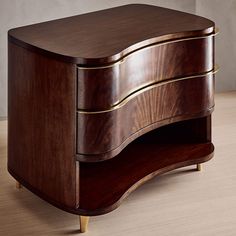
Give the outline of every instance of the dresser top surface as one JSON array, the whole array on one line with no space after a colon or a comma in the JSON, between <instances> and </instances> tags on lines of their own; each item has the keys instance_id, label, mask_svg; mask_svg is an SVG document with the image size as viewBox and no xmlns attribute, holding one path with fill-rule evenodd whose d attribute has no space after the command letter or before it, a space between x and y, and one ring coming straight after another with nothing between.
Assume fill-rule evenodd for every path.
<instances>
[{"instance_id":1,"label":"dresser top surface","mask_svg":"<svg viewBox=\"0 0 236 236\"><path fill-rule=\"evenodd\" d=\"M115 62L133 51L151 44L169 40L207 35L214 32L214 23L208 19L194 15L165 8L141 4L132 4L70 17L36 24L13 29L8 32L9 40L23 47L43 53L52 55L67 62L89 66L100 65L104 65Z\"/></svg>"}]
</instances>

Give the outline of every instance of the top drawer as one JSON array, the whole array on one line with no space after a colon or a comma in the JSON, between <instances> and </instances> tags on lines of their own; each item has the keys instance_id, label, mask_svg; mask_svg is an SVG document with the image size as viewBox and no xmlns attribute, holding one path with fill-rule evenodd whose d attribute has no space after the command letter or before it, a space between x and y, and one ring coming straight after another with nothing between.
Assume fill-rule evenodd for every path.
<instances>
[{"instance_id":1,"label":"top drawer","mask_svg":"<svg viewBox=\"0 0 236 236\"><path fill-rule=\"evenodd\" d=\"M108 109L117 104L134 92L151 84L170 79L194 75L213 70L214 64L214 54L213 56L214 35L207 36L204 36L192 38L187 38L169 41L164 42L147 46L133 52L123 57L123 59L117 62L107 66L91 67L77 67L78 72L77 85L77 109L81 110L96 111Z\"/></svg>"}]
</instances>

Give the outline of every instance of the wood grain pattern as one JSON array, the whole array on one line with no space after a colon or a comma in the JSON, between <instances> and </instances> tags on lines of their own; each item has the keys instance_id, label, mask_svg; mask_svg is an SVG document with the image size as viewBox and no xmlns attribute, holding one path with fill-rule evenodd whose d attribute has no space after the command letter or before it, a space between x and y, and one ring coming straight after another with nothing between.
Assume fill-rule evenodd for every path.
<instances>
[{"instance_id":1,"label":"wood grain pattern","mask_svg":"<svg viewBox=\"0 0 236 236\"><path fill-rule=\"evenodd\" d=\"M195 166L191 166L172 171L167 174L156 177L139 188L134 192L123 202L121 207L113 212L105 215L91 218L88 235L96 235L109 236L118 234L121 235L136 236L171 235L178 236L192 234L195 236L210 236L208 235L220 236L224 235L233 236L236 231L236 226L235 222L236 216L236 203L235 199L236 193L236 174L235 170L236 162L235 154L236 148L236 92L219 93L215 95L216 108L212 117L212 126L214 144L216 148L214 160L204 163L202 172L195 171ZM66 213L53 207L46 203L24 188L19 192L14 187L15 182L6 171L7 150L7 121L0 121L0 184L1 188L0 193L0 234L8 236L31 235L55 236L62 235L74 235L79 234L78 216Z\"/></svg>"},{"instance_id":2,"label":"wood grain pattern","mask_svg":"<svg viewBox=\"0 0 236 236\"><path fill-rule=\"evenodd\" d=\"M149 180L156 176L178 168L204 162L210 160L213 156L214 147L212 143L181 144L175 145L176 144L160 145L154 149L155 144L145 144L141 143L134 148L125 150L121 157L112 159L113 163L103 162L100 167L97 162L92 164L83 163L81 169L81 187L80 206L76 211L89 216L99 215L107 213L117 208L129 194L133 192L137 188ZM96 184L92 179L96 178ZM127 177L129 175L129 179L126 183Z\"/></svg>"},{"instance_id":3,"label":"wood grain pattern","mask_svg":"<svg viewBox=\"0 0 236 236\"><path fill-rule=\"evenodd\" d=\"M141 88L151 84L170 79L199 74L213 70L214 66L214 36L209 36L206 38L195 39L173 42L166 44L156 44L137 51L131 54L120 63L117 63L110 67L92 69L88 68L78 67L78 79L77 83L78 97L77 105L79 110L95 111L108 109L121 101L133 92Z\"/></svg>"},{"instance_id":4,"label":"wood grain pattern","mask_svg":"<svg viewBox=\"0 0 236 236\"><path fill-rule=\"evenodd\" d=\"M210 160L213 155L214 147L211 141L211 116L205 117L178 122L167 126L162 127L146 134L137 139L125 148L117 157L107 161L94 163L80 163L79 184L80 188L79 195L79 200L77 208L73 207L69 207L62 204L58 204L45 196L42 192L36 189L23 180L21 181L26 187L39 196L54 205L66 211L74 214L91 216L105 214L117 208L123 201L127 197L138 187L147 181L156 176L177 168L204 162ZM14 178L18 176L13 174Z\"/></svg>"},{"instance_id":5,"label":"wood grain pattern","mask_svg":"<svg viewBox=\"0 0 236 236\"><path fill-rule=\"evenodd\" d=\"M63 205L66 207L76 207L76 180L75 176L76 172L75 153L75 93L76 67L75 65L59 62L29 51L9 42L9 58L8 105L8 169L20 182L24 181L27 185L31 186L37 191L42 193L45 198L49 199L59 205Z\"/></svg>"},{"instance_id":6,"label":"wood grain pattern","mask_svg":"<svg viewBox=\"0 0 236 236\"><path fill-rule=\"evenodd\" d=\"M179 167L203 162L209 160L213 154L214 147L211 143L210 133L211 131L211 116L179 122L160 128L146 134L134 141L116 157L107 161L95 163L81 163L80 170L80 201L79 208L84 214L95 215L108 212L118 207L121 203L132 191L145 182L155 176ZM96 178L96 182L92 181Z\"/></svg>"},{"instance_id":7,"label":"wood grain pattern","mask_svg":"<svg viewBox=\"0 0 236 236\"><path fill-rule=\"evenodd\" d=\"M135 4L34 25L11 30L8 34L9 44L9 79L8 86L9 102L8 115L9 119L8 130L8 171L24 186L42 198L56 206L69 212L82 215L96 215L106 213L114 209L137 187L154 176L182 166L200 163L208 160L212 157L214 148L211 142L211 115L214 105L214 76L212 72L214 61L214 23L204 18L172 10L146 5ZM192 76L180 79L179 76ZM177 38L182 41L174 42ZM166 44L154 45L161 42Z\"/></svg>"},{"instance_id":8,"label":"wood grain pattern","mask_svg":"<svg viewBox=\"0 0 236 236\"><path fill-rule=\"evenodd\" d=\"M108 159L113 157L119 153L126 145L139 136L155 128L174 122L178 121L178 118L183 119L190 118L193 116L202 116L208 112L210 113L214 105L213 92L214 94L214 75L210 75L197 78L177 81L155 85L146 89L146 90L134 97L117 109L101 113L84 113L78 112L77 117L77 159L81 161L95 161Z\"/></svg>"},{"instance_id":9,"label":"wood grain pattern","mask_svg":"<svg viewBox=\"0 0 236 236\"><path fill-rule=\"evenodd\" d=\"M210 34L214 32L214 22L202 17L169 9L143 4L131 4L128 5L86 14L66 18L14 29L9 31L9 40L23 47L43 53L64 61L71 62L82 65L97 66L111 63L120 59L131 52L140 48L151 44L168 40L205 35Z\"/></svg>"},{"instance_id":10,"label":"wood grain pattern","mask_svg":"<svg viewBox=\"0 0 236 236\"><path fill-rule=\"evenodd\" d=\"M85 215L98 215L107 213L118 207L127 196L139 186L155 176L180 167L204 162L212 158L214 148L211 142L211 116L179 122L153 131L141 137L133 142L122 152L115 158L108 161L95 163L80 163L80 181L76 184L80 184L79 199L79 203L77 207L70 207L56 203L35 188L13 173L14 177L19 179L26 187L39 196L54 205L64 210L74 214Z\"/></svg>"}]
</instances>

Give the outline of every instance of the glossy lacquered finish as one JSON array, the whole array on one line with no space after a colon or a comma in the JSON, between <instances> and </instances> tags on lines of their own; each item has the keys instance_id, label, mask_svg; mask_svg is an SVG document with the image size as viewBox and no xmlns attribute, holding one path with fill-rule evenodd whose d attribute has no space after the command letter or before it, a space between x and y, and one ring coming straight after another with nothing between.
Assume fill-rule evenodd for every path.
<instances>
[{"instance_id":1,"label":"glossy lacquered finish","mask_svg":"<svg viewBox=\"0 0 236 236\"><path fill-rule=\"evenodd\" d=\"M177 122L171 125L160 128L150 132L133 141L130 145L114 158L107 161L92 163L81 163L80 166L81 187L80 204L79 208L84 214L93 215L110 212L119 206L126 197L139 186L155 176L180 167L204 162L209 160L213 157L214 147L211 141L211 116L201 118L188 120L188 121Z\"/></svg>"},{"instance_id":2,"label":"glossy lacquered finish","mask_svg":"<svg viewBox=\"0 0 236 236\"><path fill-rule=\"evenodd\" d=\"M112 158L121 151L133 140L143 134L155 128L181 120L202 115L208 115L214 106L213 91L214 93L214 75L210 74L209 75L196 77L184 80L174 80L169 82L159 83L142 90L141 93L134 94L133 97L111 110L100 112L77 112L77 156L79 161L94 161Z\"/></svg>"},{"instance_id":3,"label":"glossy lacquered finish","mask_svg":"<svg viewBox=\"0 0 236 236\"><path fill-rule=\"evenodd\" d=\"M166 42L154 44L138 50L130 54L118 62L109 66L88 68L90 67L78 67L78 79L77 83L78 89L78 96L77 105L79 110L93 111L106 110L119 103L132 93L152 84L176 78L184 77L204 73L214 69L213 53L214 49L214 36L212 35L205 37L197 37L190 39L173 40Z\"/></svg>"},{"instance_id":4,"label":"glossy lacquered finish","mask_svg":"<svg viewBox=\"0 0 236 236\"><path fill-rule=\"evenodd\" d=\"M9 43L8 59L9 57L8 69L8 168L10 172L20 177L19 182L26 181L28 185L33 186L37 191L42 193L47 198L52 199L58 204L73 208L77 206L76 183L76 163L74 158L75 150L76 117L75 110L75 86L76 66L72 64L68 64L53 60L26 50L14 44Z\"/></svg>"},{"instance_id":5,"label":"glossy lacquered finish","mask_svg":"<svg viewBox=\"0 0 236 236\"><path fill-rule=\"evenodd\" d=\"M169 9L141 4L131 4L127 5L100 11L37 24L15 29L9 32L9 39L20 46L54 57L61 60L87 66L97 66L112 63L120 59L131 52L140 48L151 44L168 40L207 35L214 32L214 22L202 17Z\"/></svg>"},{"instance_id":6,"label":"glossy lacquered finish","mask_svg":"<svg viewBox=\"0 0 236 236\"><path fill-rule=\"evenodd\" d=\"M139 4L135 4L14 29L9 31L8 94L8 170L20 183L45 200L62 209L72 213L86 216L104 214L118 207L124 198L142 183L155 176L183 166L201 163L212 158L214 148L211 142L211 114L214 108L214 23L204 18L168 9Z\"/></svg>"}]
</instances>

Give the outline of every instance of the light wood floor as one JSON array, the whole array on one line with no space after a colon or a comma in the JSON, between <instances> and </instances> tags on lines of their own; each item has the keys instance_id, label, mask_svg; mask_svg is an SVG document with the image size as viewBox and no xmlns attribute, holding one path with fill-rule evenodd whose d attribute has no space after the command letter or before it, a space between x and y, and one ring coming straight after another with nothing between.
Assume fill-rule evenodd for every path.
<instances>
[{"instance_id":1,"label":"light wood floor","mask_svg":"<svg viewBox=\"0 0 236 236\"><path fill-rule=\"evenodd\" d=\"M157 177L144 185L130 195L120 208L106 215L91 218L89 225L89 231L84 235L103 236L121 236L125 235L130 236L236 236L236 92L230 92L232 93L216 94L216 108L213 117L213 139L216 149L214 159L203 165L202 172L193 171L194 166L180 169L160 177ZM18 236L35 235L33 236L76 235L79 231L79 220L77 216L67 213L55 208L37 197L24 188L20 190L15 189L15 183L11 176L7 173L6 166L6 121L0 121L0 236Z\"/></svg>"}]
</instances>

